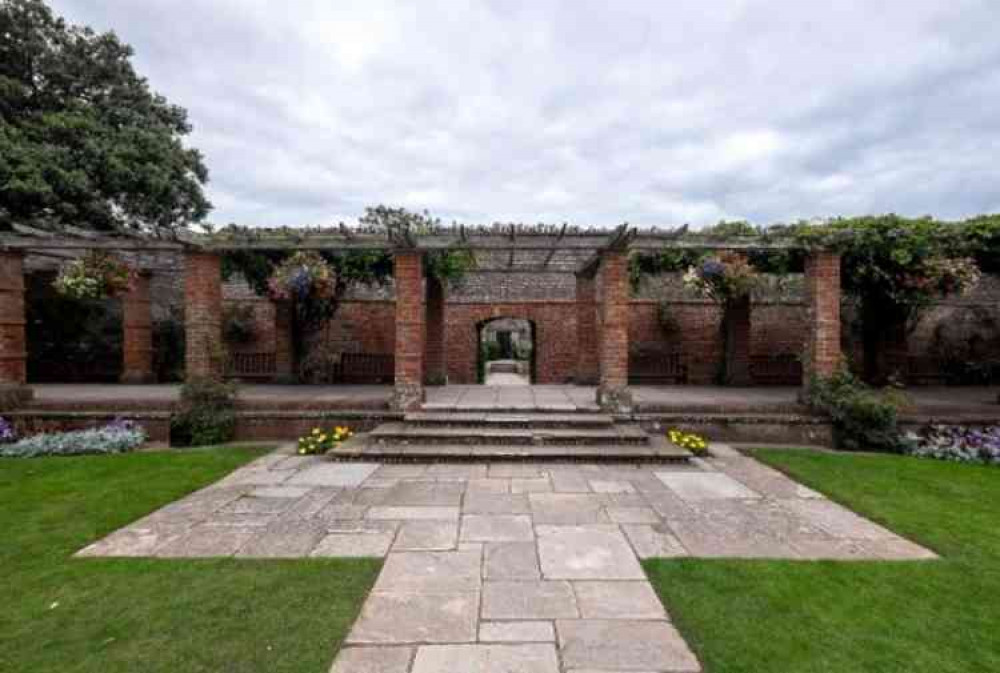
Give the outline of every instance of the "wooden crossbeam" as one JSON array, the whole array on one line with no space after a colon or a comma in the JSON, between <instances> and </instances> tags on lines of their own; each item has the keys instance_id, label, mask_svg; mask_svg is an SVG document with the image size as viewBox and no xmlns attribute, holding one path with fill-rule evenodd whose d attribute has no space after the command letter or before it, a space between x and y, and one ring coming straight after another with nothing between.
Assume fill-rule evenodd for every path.
<instances>
[{"instance_id":1,"label":"wooden crossbeam","mask_svg":"<svg viewBox=\"0 0 1000 673\"><path fill-rule=\"evenodd\" d=\"M547 266L558 249L561 242L565 236L568 225L567 223L563 223L562 227L556 240L552 245L552 249L548 253L543 263L543 268Z\"/></svg>"}]
</instances>

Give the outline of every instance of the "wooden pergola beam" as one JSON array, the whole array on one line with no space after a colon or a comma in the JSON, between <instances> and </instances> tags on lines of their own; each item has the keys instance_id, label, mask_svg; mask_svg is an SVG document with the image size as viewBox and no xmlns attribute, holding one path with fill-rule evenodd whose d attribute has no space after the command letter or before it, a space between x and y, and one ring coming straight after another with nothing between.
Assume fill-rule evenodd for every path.
<instances>
[{"instance_id":1,"label":"wooden pergola beam","mask_svg":"<svg viewBox=\"0 0 1000 673\"><path fill-rule=\"evenodd\" d=\"M563 223L562 227L558 236L547 255L542 265L543 268L548 267L551 260L559 248L561 242L565 236L568 225L567 223Z\"/></svg>"},{"instance_id":2,"label":"wooden pergola beam","mask_svg":"<svg viewBox=\"0 0 1000 673\"><path fill-rule=\"evenodd\" d=\"M648 252L671 250L802 250L805 246L792 239L753 237L720 239L687 232L686 228L665 232L635 229L624 223L612 231L578 230L564 225L558 230L522 230L513 225L506 229L470 229L463 225L417 234L408 228L392 228L384 233L353 229L344 225L323 230L268 229L231 231L227 230L208 234L183 233L174 240L149 237L136 233L108 235L71 228L61 233L19 226L12 232L0 233L0 249L13 251L64 250L177 251L194 249L209 252L300 250L336 251L389 251L400 248L430 251L462 247L475 251L507 253L507 266L514 268L518 252L545 252L543 267L548 267L560 252L596 254L603 250L626 249Z\"/></svg>"},{"instance_id":3,"label":"wooden pergola beam","mask_svg":"<svg viewBox=\"0 0 1000 673\"><path fill-rule=\"evenodd\" d=\"M516 234L515 225L512 224L510 227L510 233L509 233L511 244L509 256L507 264L507 268L513 268L514 264L516 239Z\"/></svg>"}]
</instances>

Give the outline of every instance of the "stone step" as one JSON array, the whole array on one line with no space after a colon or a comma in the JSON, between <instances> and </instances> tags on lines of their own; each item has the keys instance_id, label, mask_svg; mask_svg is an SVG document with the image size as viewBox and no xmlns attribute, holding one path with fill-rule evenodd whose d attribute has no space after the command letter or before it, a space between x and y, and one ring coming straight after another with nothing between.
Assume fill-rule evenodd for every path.
<instances>
[{"instance_id":1,"label":"stone step","mask_svg":"<svg viewBox=\"0 0 1000 673\"><path fill-rule=\"evenodd\" d=\"M516 403L483 401L482 403L474 402L463 402L433 401L423 403L421 407L422 411L440 413L477 413L522 414L528 413L545 414L568 414L585 413L595 414L603 412L600 406L595 403L585 403L577 404L562 402L534 402Z\"/></svg>"},{"instance_id":2,"label":"stone step","mask_svg":"<svg viewBox=\"0 0 1000 673\"><path fill-rule=\"evenodd\" d=\"M455 444L476 445L489 444L522 445L569 444L580 445L639 445L648 443L649 435L637 424L624 424L598 428L514 428L471 426L434 426L428 427L403 423L386 423L379 426L368 435L373 442L423 444Z\"/></svg>"},{"instance_id":3,"label":"stone step","mask_svg":"<svg viewBox=\"0 0 1000 673\"><path fill-rule=\"evenodd\" d=\"M495 361L490 363L488 369L490 373L519 373L519 367L516 362L508 361Z\"/></svg>"},{"instance_id":4,"label":"stone step","mask_svg":"<svg viewBox=\"0 0 1000 673\"><path fill-rule=\"evenodd\" d=\"M407 413L404 417L406 424L423 427L462 426L509 428L606 428L614 425L614 418L606 414L584 413L539 413L533 412L521 413L463 412L452 413L423 411Z\"/></svg>"},{"instance_id":5,"label":"stone step","mask_svg":"<svg viewBox=\"0 0 1000 673\"><path fill-rule=\"evenodd\" d=\"M687 462L692 456L689 452L659 438L642 445L630 445L545 444L539 445L482 444L423 444L370 442L359 436L358 441L345 442L341 447L326 454L331 460L340 461L427 462L454 461L526 461L539 460L605 462Z\"/></svg>"}]
</instances>

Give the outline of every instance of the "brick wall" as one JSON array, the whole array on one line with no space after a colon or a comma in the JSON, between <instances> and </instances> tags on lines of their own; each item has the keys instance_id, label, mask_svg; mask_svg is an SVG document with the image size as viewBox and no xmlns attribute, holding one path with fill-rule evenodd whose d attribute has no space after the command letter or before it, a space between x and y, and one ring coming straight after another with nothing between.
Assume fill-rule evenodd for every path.
<instances>
[{"instance_id":1,"label":"brick wall","mask_svg":"<svg viewBox=\"0 0 1000 673\"><path fill-rule=\"evenodd\" d=\"M449 383L476 383L479 325L493 318L521 318L534 323L535 339L536 384L563 384L574 377L577 359L576 326L576 304L571 301L524 301L520 302L472 303L448 303L445 313L446 337L448 348L447 361Z\"/></svg>"},{"instance_id":2,"label":"brick wall","mask_svg":"<svg viewBox=\"0 0 1000 673\"><path fill-rule=\"evenodd\" d=\"M484 272L471 275L461 287L448 289L445 316L449 381L465 384L476 381L477 324L492 317L524 318L536 324L537 382L560 383L575 379L580 349L591 342L577 336L576 282L573 274L559 273L534 274ZM646 280L630 302L628 327L630 350L679 352L687 364L690 383L707 384L716 380L722 355L721 311L715 304L684 289L678 275L668 275ZM946 300L927 312L910 337L910 354L937 358L943 350L975 353L975 357L1000 359L1000 278L986 276L978 289L965 297ZM808 325L804 278L797 274L779 283L774 281L755 297L752 309L750 357L783 354L802 355ZM395 334L394 289L390 286L352 288L323 337L345 352L392 354ZM226 301L255 301L262 349L273 348L273 304L234 282L225 286ZM845 352L852 353L850 310L844 307ZM668 321L664 326L660 318L660 297L666 298Z\"/></svg>"}]
</instances>

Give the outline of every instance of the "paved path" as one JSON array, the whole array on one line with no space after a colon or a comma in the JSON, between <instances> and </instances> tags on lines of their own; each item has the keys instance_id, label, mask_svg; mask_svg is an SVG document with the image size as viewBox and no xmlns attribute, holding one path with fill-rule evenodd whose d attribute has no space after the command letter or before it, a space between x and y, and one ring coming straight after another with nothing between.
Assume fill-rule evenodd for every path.
<instances>
[{"instance_id":1,"label":"paved path","mask_svg":"<svg viewBox=\"0 0 1000 673\"><path fill-rule=\"evenodd\" d=\"M385 556L384 567L331 673L588 673L698 671L699 663L671 623L639 564L640 558L677 556L863 559L931 559L933 554L860 517L757 462L717 445L715 458L690 466L625 466L562 464L452 464L416 465L340 464L278 452L260 459L211 486L166 507L88 547L80 554L175 557L234 555L238 557Z\"/></svg>"}]
</instances>

